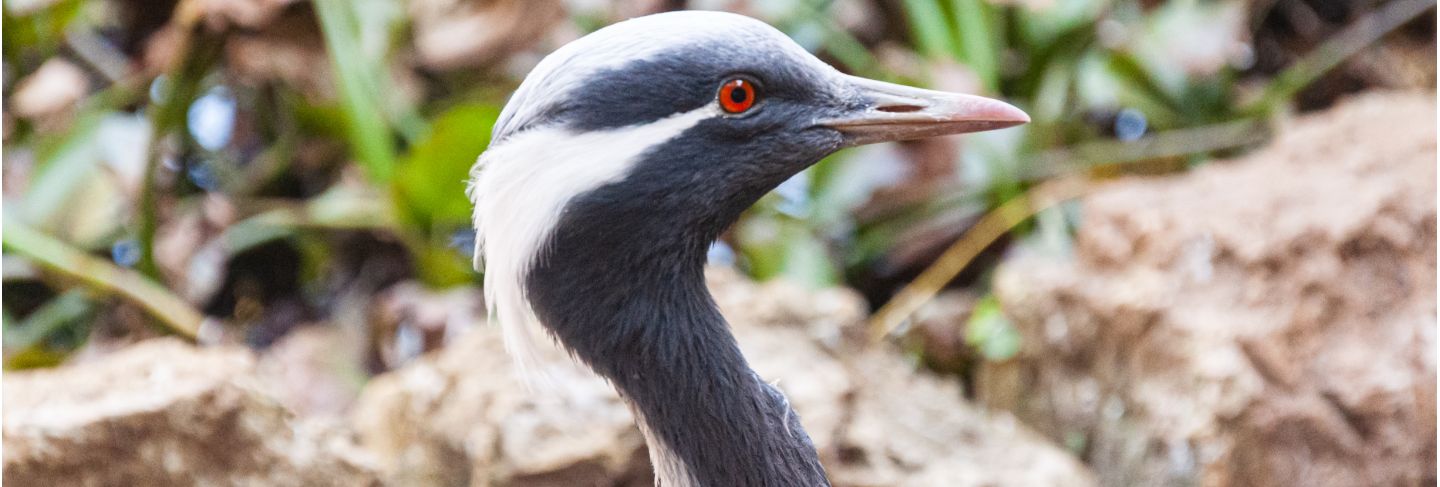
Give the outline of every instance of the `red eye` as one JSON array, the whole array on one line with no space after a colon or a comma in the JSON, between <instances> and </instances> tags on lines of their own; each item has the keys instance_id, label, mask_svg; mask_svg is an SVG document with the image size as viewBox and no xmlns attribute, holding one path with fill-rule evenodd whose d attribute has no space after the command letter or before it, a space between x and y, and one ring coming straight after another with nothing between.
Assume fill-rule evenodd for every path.
<instances>
[{"instance_id":1,"label":"red eye","mask_svg":"<svg viewBox=\"0 0 1440 487\"><path fill-rule=\"evenodd\" d=\"M719 104L725 112L733 114L741 113L751 108L756 101L756 91L753 83L744 79L731 79L721 85L718 95Z\"/></svg>"}]
</instances>

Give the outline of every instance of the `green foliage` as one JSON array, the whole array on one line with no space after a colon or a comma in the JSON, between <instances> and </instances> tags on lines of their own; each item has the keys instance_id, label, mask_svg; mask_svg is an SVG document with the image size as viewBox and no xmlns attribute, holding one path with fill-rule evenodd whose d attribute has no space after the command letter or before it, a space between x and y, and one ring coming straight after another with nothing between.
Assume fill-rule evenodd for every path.
<instances>
[{"instance_id":1,"label":"green foliage","mask_svg":"<svg viewBox=\"0 0 1440 487\"><path fill-rule=\"evenodd\" d=\"M474 281L472 270L447 247L450 236L468 224L469 202L463 196L464 185L476 156L488 145L490 131L500 110L492 105L461 103L428 123L397 97L385 96L392 92L387 65L392 37L401 30L403 15L392 3L375 1L345 2L337 0L318 0L316 4L330 58L336 71L341 101L338 112L345 139L373 183L389 187L391 210L397 213L400 237L414 255L420 277L429 284L442 287ZM397 155L396 133L413 144L409 154ZM324 125L325 114L308 119Z\"/></svg>"},{"instance_id":2,"label":"green foliage","mask_svg":"<svg viewBox=\"0 0 1440 487\"><path fill-rule=\"evenodd\" d=\"M518 80L502 66L487 66L456 72L417 68L406 4L389 0L316 0L313 5L334 89L318 96L283 76L259 82L237 75L224 29L179 27L174 63L156 80L153 65L115 80L90 64L75 34L105 39L124 24L105 17L96 0L60 0L2 9L7 107L19 81L56 56L82 68L99 87L53 128L7 113L6 149L32 161L16 188L7 183L5 224L20 223L35 234L5 235L7 259L23 258L47 271L15 279L42 280L60 292L18 319L5 309L4 328L8 367L55 364L79 340L109 297L191 307L166 287L153 256L159 230L185 218L219 224L194 243L228 258L278 240L298 248L306 293L326 292L325 276L343 250L333 235L361 231L404 246L405 272L436 288L476 282L462 233L469 228L470 205L463 195L470 166L487 145L504 96ZM825 0L754 1L752 11L849 73L910 84L962 86L966 79L945 79L957 65L972 74L978 92L1008 100L1032 114L1032 125L968 137L953 158L957 180L937 182L937 195L859 219L857 213L877 186L874 157L844 150L798 176L784 195L765 196L728 237L744 270L759 279L786 278L814 287L842 284L846 276L891 255L908 231L947 222L970 221L1046 178L1141 162L1163 162L1170 171L1202 165L1214 154L1263 141L1270 118L1324 73L1435 3L1389 1L1272 80L1240 80L1245 64L1231 62L1196 70L1171 53L1226 42L1235 36L1223 29L1243 5L1234 2L1105 0L1058 1L1036 8L986 0L901 0L901 26L850 29L837 3ZM244 147L199 150L187 129L194 99L216 86L237 93L237 107L254 126ZM966 339L992 361L1017 354L1020 339L992 296L985 298L966 325ZM1071 227L1060 209L1014 231L1064 250ZM110 244L130 237L140 242L143 277L100 258ZM145 173L137 204L115 204L133 193L112 174L117 161L142 159ZM1122 110L1141 114L1146 127L1140 140L1121 140L1105 117ZM614 21L610 7L575 7L570 27L587 32ZM210 167L224 184L201 189L185 180L187 168ZM209 193L217 193L234 215L202 215ZM64 274L88 287L48 277L57 267ZM245 36L273 35L260 28Z\"/></svg>"},{"instance_id":3,"label":"green foliage","mask_svg":"<svg viewBox=\"0 0 1440 487\"><path fill-rule=\"evenodd\" d=\"M999 19L995 8L986 0L952 0L949 4L950 13L954 19L952 31L956 37L954 57L962 63L970 67L980 79L987 92L997 92L999 87L999 57L1001 53L998 48L1004 25Z\"/></svg>"},{"instance_id":4,"label":"green foliage","mask_svg":"<svg viewBox=\"0 0 1440 487\"><path fill-rule=\"evenodd\" d=\"M88 325L96 309L84 292L79 290L70 290L52 299L30 313L18 323L13 323L7 319L3 331L3 339L6 347L17 349L26 349L42 345L42 341L61 331L68 331L79 337L70 337L71 342L83 340L83 331L88 329Z\"/></svg>"},{"instance_id":5,"label":"green foliage","mask_svg":"<svg viewBox=\"0 0 1440 487\"><path fill-rule=\"evenodd\" d=\"M910 25L913 39L919 52L924 55L930 57L950 56L957 52L953 35L954 28L947 23L948 16L942 9L941 0L905 0L903 4L907 19Z\"/></svg>"},{"instance_id":6,"label":"green foliage","mask_svg":"<svg viewBox=\"0 0 1440 487\"><path fill-rule=\"evenodd\" d=\"M1022 340L1018 331L1003 313L998 300L992 295L987 295L977 303L966 326L965 340L967 344L977 349L987 361L1004 361L1014 357L1020 350Z\"/></svg>"},{"instance_id":7,"label":"green foliage","mask_svg":"<svg viewBox=\"0 0 1440 487\"><path fill-rule=\"evenodd\" d=\"M395 197L408 222L420 228L455 230L469 224L470 202L463 196L470 169L477 157L489 145L492 128L499 116L500 108L486 104L462 104L451 108L434 119L429 133L420 139L396 170L394 185Z\"/></svg>"},{"instance_id":8,"label":"green foliage","mask_svg":"<svg viewBox=\"0 0 1440 487\"><path fill-rule=\"evenodd\" d=\"M101 116L97 114L82 114L71 130L39 152L39 161L31 181L31 190L25 199L19 201L19 210L11 213L35 224L47 225L47 230L58 233L65 232L69 229L50 226L60 222L59 217L76 193L91 179L86 176L99 170L101 162L99 152L103 149L97 136L101 123Z\"/></svg>"},{"instance_id":9,"label":"green foliage","mask_svg":"<svg viewBox=\"0 0 1440 487\"><path fill-rule=\"evenodd\" d=\"M1003 35L1003 24L996 7L983 0L904 0L904 9L912 29L912 36L920 53L931 58L947 57L966 65L976 74L986 91L995 92L999 87L999 57L1001 53L997 48Z\"/></svg>"},{"instance_id":10,"label":"green foliage","mask_svg":"<svg viewBox=\"0 0 1440 487\"><path fill-rule=\"evenodd\" d=\"M813 288L823 288L838 284L838 273L825 244L807 225L806 221L786 215L765 211L751 214L737 225L736 231L747 272L759 280L781 278Z\"/></svg>"},{"instance_id":11,"label":"green foliage","mask_svg":"<svg viewBox=\"0 0 1440 487\"><path fill-rule=\"evenodd\" d=\"M396 169L391 192L394 206L407 230L417 241L412 243L422 277L428 283L440 287L473 282L473 275L468 259L457 259L457 250L468 254L470 249L452 249L448 247L450 238L456 233L469 228L470 203L464 192L469 176L469 170L478 155L489 145L491 130L501 111L498 107L486 104L461 104L449 109L434 120L427 135L422 136Z\"/></svg>"},{"instance_id":12,"label":"green foliage","mask_svg":"<svg viewBox=\"0 0 1440 487\"><path fill-rule=\"evenodd\" d=\"M375 1L353 2L342 0L316 0L314 4L320 20L342 101L341 106L345 115L345 131L350 147L372 181L384 183L389 181L394 164L396 148L393 136L383 116L382 100L386 100L384 52L377 52L376 41L365 33L376 33L375 29L364 29L369 25L361 20L373 20L374 16L364 15L361 6L377 6ZM379 32L388 37L389 30L382 27Z\"/></svg>"},{"instance_id":13,"label":"green foliage","mask_svg":"<svg viewBox=\"0 0 1440 487\"><path fill-rule=\"evenodd\" d=\"M3 27L0 32L3 37L3 49L5 62L19 68L26 72L31 72L47 59L57 53L63 45L66 30L78 18L85 0L62 0L43 7L36 11L17 14L13 5L8 4L0 11L3 15ZM6 88L8 94L10 87L8 82Z\"/></svg>"}]
</instances>

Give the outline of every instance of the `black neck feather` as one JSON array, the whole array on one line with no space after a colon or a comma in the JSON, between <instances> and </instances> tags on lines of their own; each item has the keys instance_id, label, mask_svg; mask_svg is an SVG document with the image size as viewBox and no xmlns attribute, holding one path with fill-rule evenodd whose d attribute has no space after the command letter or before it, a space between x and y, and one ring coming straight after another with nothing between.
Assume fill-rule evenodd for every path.
<instances>
[{"instance_id":1,"label":"black neck feather","mask_svg":"<svg viewBox=\"0 0 1440 487\"><path fill-rule=\"evenodd\" d=\"M701 486L804 486L827 485L813 446L784 397L752 372L705 290L699 268L656 279L649 284L611 282L603 286L618 290L599 299L576 299L571 287L575 278L546 271L532 275L532 297L543 320L568 348L598 373L610 380L669 454L678 459Z\"/></svg>"},{"instance_id":2,"label":"black neck feather","mask_svg":"<svg viewBox=\"0 0 1440 487\"><path fill-rule=\"evenodd\" d=\"M647 174L645 165L625 179L572 199L552 233L544 255L538 258L526 277L527 296L542 322L573 354L610 381L637 412L663 450L676 457L701 486L808 486L829 485L811 442L785 398L751 370L707 290L703 274L705 252L713 236L767 188L729 198L728 207L696 206L689 199L712 202L728 200L717 195L677 194L673 181L663 181L666 171ZM698 233L685 232L689 228L709 229ZM685 208L706 208L693 213Z\"/></svg>"}]
</instances>

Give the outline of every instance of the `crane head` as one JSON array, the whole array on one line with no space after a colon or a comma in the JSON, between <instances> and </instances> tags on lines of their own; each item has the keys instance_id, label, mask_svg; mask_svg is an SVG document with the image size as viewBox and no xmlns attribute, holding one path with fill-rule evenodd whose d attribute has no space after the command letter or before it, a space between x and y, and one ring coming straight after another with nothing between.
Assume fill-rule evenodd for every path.
<instances>
[{"instance_id":1,"label":"crane head","mask_svg":"<svg viewBox=\"0 0 1440 487\"><path fill-rule=\"evenodd\" d=\"M846 75L819 60L778 30L749 17L719 12L673 12L642 17L611 25L563 46L540 62L512 95L493 130L492 142L475 167L470 189L477 232L476 266L484 262L487 298L493 314L507 329L507 344L525 366L529 339L519 327L537 318L530 296L535 267L561 255L582 260L567 264L573 279L586 279L585 272L667 272L650 266L688 265L703 258L705 247L764 193L827 155L844 147L1004 128L1028 122L1028 115L1011 105L983 97L915 88Z\"/></svg>"}]
</instances>

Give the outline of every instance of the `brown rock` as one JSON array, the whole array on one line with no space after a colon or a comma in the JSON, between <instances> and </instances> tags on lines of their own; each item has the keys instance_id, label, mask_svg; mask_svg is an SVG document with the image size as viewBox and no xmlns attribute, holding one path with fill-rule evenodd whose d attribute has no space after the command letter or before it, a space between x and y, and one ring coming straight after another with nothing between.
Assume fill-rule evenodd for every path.
<instances>
[{"instance_id":1,"label":"brown rock","mask_svg":"<svg viewBox=\"0 0 1440 487\"><path fill-rule=\"evenodd\" d=\"M845 346L840 331L863 318L863 303L851 292L836 290L813 293L785 284L754 285L727 270L712 271L710 285L754 368L784 391L801 416L836 486L941 485L1092 485L1092 475L1072 457L1026 429L1006 413L989 414L964 403L957 383L920 372L892 350L860 350ZM377 379L363 392L355 417L365 445L383 457L390 481L402 485L653 485L643 441L627 408L605 382L575 367L560 350L549 350L541 360L553 384L529 390L515 375L496 328L482 325L443 350Z\"/></svg>"},{"instance_id":2,"label":"brown rock","mask_svg":"<svg viewBox=\"0 0 1440 487\"><path fill-rule=\"evenodd\" d=\"M379 376L366 386L353 414L364 445L383 459L382 466L391 484L412 486L487 485L650 485L641 435L632 425L629 411L604 381L571 366L563 353L549 348L544 356L548 383L534 386L545 391L532 391L512 368L497 327L479 326L445 348L396 371ZM648 475L628 483L622 481L631 471Z\"/></svg>"},{"instance_id":3,"label":"brown rock","mask_svg":"<svg viewBox=\"0 0 1440 487\"><path fill-rule=\"evenodd\" d=\"M3 380L4 482L11 485L201 485L348 486L377 484L370 458L355 447L348 436L333 425L298 421L255 385L253 356L242 348L196 348L170 338L145 342L91 362L44 371L7 373Z\"/></svg>"},{"instance_id":4,"label":"brown rock","mask_svg":"<svg viewBox=\"0 0 1440 487\"><path fill-rule=\"evenodd\" d=\"M367 374L363 367L361 338L358 332L327 324L315 324L295 328L264 351L256 368L256 375L273 393L277 401L300 417L340 418L350 410L358 396Z\"/></svg>"},{"instance_id":5,"label":"brown rock","mask_svg":"<svg viewBox=\"0 0 1440 487\"><path fill-rule=\"evenodd\" d=\"M1387 94L1358 97L1329 112L1294 121L1271 146L1235 161L1218 162L1177 178L1123 180L1087 199L1073 261L1033 256L1010 262L997 279L997 292L1025 339L1017 361L987 368L980 380L980 397L994 406L1010 409L1054 438L1085 439L1087 458L1105 485L1415 485L1435 482L1436 108L1434 94Z\"/></svg>"}]
</instances>

